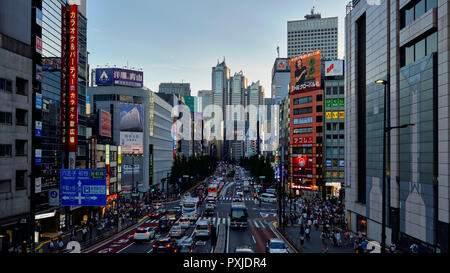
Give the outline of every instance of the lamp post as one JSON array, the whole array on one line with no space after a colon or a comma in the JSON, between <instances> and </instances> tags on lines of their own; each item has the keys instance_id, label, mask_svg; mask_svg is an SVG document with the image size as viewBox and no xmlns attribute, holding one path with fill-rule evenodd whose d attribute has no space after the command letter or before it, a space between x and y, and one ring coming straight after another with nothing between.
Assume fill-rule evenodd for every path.
<instances>
[{"instance_id":1,"label":"lamp post","mask_svg":"<svg viewBox=\"0 0 450 273\"><path fill-rule=\"evenodd\" d=\"M387 136L386 138L386 133L390 133L391 129L397 129L406 128L410 126L414 126L414 124L405 124L400 126L388 127L387 124L387 119L386 117L389 110L387 108L387 87L389 83L388 80L379 79L374 82L377 84L384 84L384 116L383 129L384 127L383 134L383 163L382 176L383 174L382 183L382 223L381 246L381 253L385 253L386 245L386 190L387 192L386 185L386 142Z\"/></svg>"}]
</instances>

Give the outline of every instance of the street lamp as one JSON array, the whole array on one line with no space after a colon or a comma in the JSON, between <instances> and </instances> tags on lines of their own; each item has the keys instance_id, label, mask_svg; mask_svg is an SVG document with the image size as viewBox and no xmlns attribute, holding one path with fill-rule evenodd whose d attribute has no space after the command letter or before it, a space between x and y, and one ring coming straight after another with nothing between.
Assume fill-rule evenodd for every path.
<instances>
[{"instance_id":1,"label":"street lamp","mask_svg":"<svg viewBox=\"0 0 450 273\"><path fill-rule=\"evenodd\" d=\"M414 126L414 124L405 124L400 126L388 127L386 118L387 114L390 109L387 109L387 92L388 80L379 79L374 82L377 84L384 84L384 122L383 129L384 127L383 134L383 165L382 176L383 174L382 183L382 223L381 246L381 253L385 253L386 245L386 190L387 192L386 185L386 133L390 133L391 129L397 129L406 128L410 126Z\"/></svg>"}]
</instances>

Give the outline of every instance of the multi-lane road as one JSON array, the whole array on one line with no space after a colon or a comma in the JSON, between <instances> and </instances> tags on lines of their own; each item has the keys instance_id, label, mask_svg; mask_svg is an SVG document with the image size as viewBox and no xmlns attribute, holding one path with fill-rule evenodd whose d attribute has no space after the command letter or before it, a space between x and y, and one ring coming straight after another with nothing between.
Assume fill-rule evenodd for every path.
<instances>
[{"instance_id":1,"label":"multi-lane road","mask_svg":"<svg viewBox=\"0 0 450 273\"><path fill-rule=\"evenodd\" d=\"M197 221L204 220L211 220L216 228L219 224L223 224L226 228L226 253L233 253L236 247L243 245L250 246L257 253L264 253L267 240L271 238L279 238L274 228L273 223L277 218L277 204L269 203L261 203L253 197L253 191L245 192L242 201L247 208L248 214L248 227L244 229L238 229L230 228L230 218L229 216L232 202L239 184L243 185L242 178L247 175L238 169L233 180L224 184L216 200L215 216L204 216L205 201L199 207L199 217ZM157 220L151 220L146 218L136 226L119 234L107 241L86 251L90 253L152 253L153 243L157 239L169 236L167 232L156 232L156 239L149 242L133 242L133 235L138 227L157 226ZM210 253L214 251L211 245L211 238L203 240L197 240L193 252L196 253ZM195 224L191 224L189 228L184 231L184 237L193 237ZM166 209L170 209L180 205L179 200L174 202L164 203ZM225 176L222 181L227 181Z\"/></svg>"}]
</instances>

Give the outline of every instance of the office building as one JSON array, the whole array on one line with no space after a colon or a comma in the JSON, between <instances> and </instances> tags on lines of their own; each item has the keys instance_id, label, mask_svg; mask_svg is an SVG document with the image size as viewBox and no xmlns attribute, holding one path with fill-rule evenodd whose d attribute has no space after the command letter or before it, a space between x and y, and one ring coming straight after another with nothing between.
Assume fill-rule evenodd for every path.
<instances>
[{"instance_id":1,"label":"office building","mask_svg":"<svg viewBox=\"0 0 450 273\"><path fill-rule=\"evenodd\" d=\"M162 189L163 186L161 182L162 179L167 177L168 173L170 173L173 162L174 146L172 135L172 129L173 119L171 118L172 106L160 97L158 93L150 92L150 105L149 109L150 115L149 125L150 139L149 143L152 150L151 152L150 165L152 166L152 170L150 170L150 184L159 188Z\"/></svg>"},{"instance_id":2,"label":"office building","mask_svg":"<svg viewBox=\"0 0 450 273\"><path fill-rule=\"evenodd\" d=\"M250 157L261 152L261 142L258 143L258 135L261 140L260 133L261 135L261 123L258 122L259 116L259 106L263 104L264 94L264 89L261 85L259 80L256 82L252 82L248 87L246 91L245 106L249 109L246 113L246 131L244 149L245 147L245 157ZM252 106L254 107L247 107Z\"/></svg>"},{"instance_id":3,"label":"office building","mask_svg":"<svg viewBox=\"0 0 450 273\"><path fill-rule=\"evenodd\" d=\"M6 251L11 247L19 244L24 240L28 240L27 235L30 207L29 197L32 154L32 111L33 91L32 87L33 71L32 67L35 48L31 39L32 11L31 1L19 0L6 0L0 2L0 132L0 236L2 236L2 243L0 249Z\"/></svg>"},{"instance_id":4,"label":"office building","mask_svg":"<svg viewBox=\"0 0 450 273\"><path fill-rule=\"evenodd\" d=\"M276 58L272 70L272 97L274 100L274 104L279 105L282 101L288 97L289 92L290 74L290 70L289 59L285 58Z\"/></svg>"},{"instance_id":5,"label":"office building","mask_svg":"<svg viewBox=\"0 0 450 273\"><path fill-rule=\"evenodd\" d=\"M173 94L181 96L190 96L191 94L190 83L160 83L159 88L159 93L169 94Z\"/></svg>"},{"instance_id":6,"label":"office building","mask_svg":"<svg viewBox=\"0 0 450 273\"><path fill-rule=\"evenodd\" d=\"M288 50L287 54L288 58L308 53L317 50L321 50L321 58L324 60L338 59L338 17L334 17L322 18L320 14L314 12L314 7L310 14L306 15L304 20L300 20L288 21L287 26L287 40Z\"/></svg>"},{"instance_id":7,"label":"office building","mask_svg":"<svg viewBox=\"0 0 450 273\"><path fill-rule=\"evenodd\" d=\"M346 205L350 227L354 231L361 231L369 240L382 241L383 208L385 213L386 233L386 246L395 243L400 250L407 251L413 242L419 246L419 252L435 252L448 253L449 231L449 145L449 55L449 1L423 0L406 1L382 1L377 5L369 5L367 1L353 1L348 4L345 22L346 35L345 84L345 169ZM386 198L383 205L383 178L386 179ZM384 121L386 117L386 145L384 150ZM383 171L383 162L387 163L385 177ZM386 151L386 161L383 160L383 151ZM385 97L385 87L388 95Z\"/></svg>"},{"instance_id":8,"label":"office building","mask_svg":"<svg viewBox=\"0 0 450 273\"><path fill-rule=\"evenodd\" d=\"M229 157L235 161L239 161L244 155L245 118L245 113L238 108L236 111L231 110L227 115L227 124L231 127L227 129L228 134L231 135L231 139L227 140L230 148L230 153ZM230 92L229 105L232 107L229 109L237 109L234 107L241 106L245 106L245 100L246 96L245 91L247 87L247 79L244 75L242 71L238 72L240 73L235 73L233 77L231 77L230 82Z\"/></svg>"},{"instance_id":9,"label":"office building","mask_svg":"<svg viewBox=\"0 0 450 273\"><path fill-rule=\"evenodd\" d=\"M227 66L224 59L222 63L218 62L216 66L212 68L212 89L213 95L212 100L212 104L221 108L222 110L222 119L225 121L226 113L226 107L229 103L230 81L230 70ZM227 158L228 154L228 148L226 140L225 130L226 126L225 122L221 123L221 128L215 128L214 126L210 129L212 134L218 136L212 140L213 143L216 147L217 155L220 160Z\"/></svg>"},{"instance_id":10,"label":"office building","mask_svg":"<svg viewBox=\"0 0 450 273\"><path fill-rule=\"evenodd\" d=\"M345 163L344 156L344 133L345 109L344 74L344 64L343 60L334 60L325 62L324 92L325 102L324 106L325 118L325 141L324 145L325 149L325 154L324 177L327 196L330 196L343 198L344 172Z\"/></svg>"}]
</instances>

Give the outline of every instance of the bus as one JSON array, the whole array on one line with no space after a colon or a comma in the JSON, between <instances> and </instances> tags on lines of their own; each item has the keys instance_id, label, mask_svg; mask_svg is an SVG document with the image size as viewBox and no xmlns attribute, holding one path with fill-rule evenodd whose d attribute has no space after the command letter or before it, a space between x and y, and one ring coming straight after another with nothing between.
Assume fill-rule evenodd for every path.
<instances>
[{"instance_id":1,"label":"bus","mask_svg":"<svg viewBox=\"0 0 450 273\"><path fill-rule=\"evenodd\" d=\"M233 228L247 228L247 221L248 215L247 210L244 204L240 203L232 203L230 213L230 227Z\"/></svg>"},{"instance_id":2,"label":"bus","mask_svg":"<svg viewBox=\"0 0 450 273\"><path fill-rule=\"evenodd\" d=\"M216 198L218 193L218 183L210 183L208 187L208 197L212 197Z\"/></svg>"},{"instance_id":3,"label":"bus","mask_svg":"<svg viewBox=\"0 0 450 273\"><path fill-rule=\"evenodd\" d=\"M198 200L189 198L190 199L184 199L182 203L182 217L191 221L196 221L197 219L198 214L197 211L197 201Z\"/></svg>"}]
</instances>

